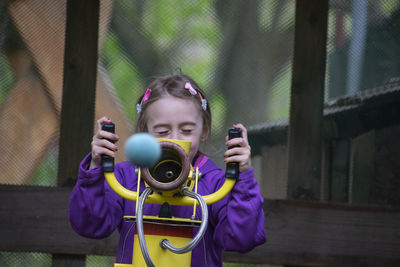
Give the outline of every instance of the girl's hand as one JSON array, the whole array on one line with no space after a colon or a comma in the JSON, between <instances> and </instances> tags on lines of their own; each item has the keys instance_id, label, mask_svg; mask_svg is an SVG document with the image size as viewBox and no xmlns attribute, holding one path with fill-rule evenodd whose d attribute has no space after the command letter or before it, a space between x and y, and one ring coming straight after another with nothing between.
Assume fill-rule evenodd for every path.
<instances>
[{"instance_id":1,"label":"girl's hand","mask_svg":"<svg viewBox=\"0 0 400 267\"><path fill-rule=\"evenodd\" d=\"M101 130L103 123L112 121L106 117L101 117L97 122L97 129L98 129L96 133L93 137L91 144L92 150L92 157L90 165L90 169L94 168L101 165L101 156L102 154L110 156L115 158L115 152L119 149L116 145L105 139L109 139L117 142L119 139L118 135L105 131Z\"/></svg>"},{"instance_id":2,"label":"girl's hand","mask_svg":"<svg viewBox=\"0 0 400 267\"><path fill-rule=\"evenodd\" d=\"M236 128L240 128L242 131L242 138L234 138L229 141L227 135L226 138L227 146L230 147L236 145L240 146L228 150L224 153L225 159L225 163L232 162L239 162L239 168L241 173L248 170L252 167L251 162L251 148L248 142L247 130L241 123L232 125Z\"/></svg>"}]
</instances>

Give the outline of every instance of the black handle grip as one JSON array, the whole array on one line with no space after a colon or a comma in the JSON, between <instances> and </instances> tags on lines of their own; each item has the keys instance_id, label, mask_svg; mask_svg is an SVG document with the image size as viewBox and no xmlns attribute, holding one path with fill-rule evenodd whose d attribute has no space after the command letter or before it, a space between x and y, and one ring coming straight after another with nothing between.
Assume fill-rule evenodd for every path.
<instances>
[{"instance_id":1,"label":"black handle grip","mask_svg":"<svg viewBox=\"0 0 400 267\"><path fill-rule=\"evenodd\" d=\"M114 158L107 155L103 155L101 156L102 160L102 164L103 172L113 172L114 170ZM107 122L102 124L102 130L113 133L115 133L115 124L111 122ZM113 143L114 143L114 141L109 139L106 139L109 141Z\"/></svg>"},{"instance_id":2,"label":"black handle grip","mask_svg":"<svg viewBox=\"0 0 400 267\"><path fill-rule=\"evenodd\" d=\"M237 179L239 176L239 163L237 162L230 162L226 164L226 172L225 174L226 178L235 179ZM239 128L230 128L228 132L228 139L230 140L234 138L237 138L242 137L242 130ZM235 147L238 147L238 145L234 146L228 147L228 149L231 149Z\"/></svg>"}]
</instances>

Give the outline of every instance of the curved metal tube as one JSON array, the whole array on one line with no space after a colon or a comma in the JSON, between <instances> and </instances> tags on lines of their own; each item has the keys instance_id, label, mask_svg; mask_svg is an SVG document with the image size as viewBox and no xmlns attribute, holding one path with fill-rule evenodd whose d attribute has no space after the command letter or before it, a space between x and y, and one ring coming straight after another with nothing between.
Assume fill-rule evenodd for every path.
<instances>
[{"instance_id":1,"label":"curved metal tube","mask_svg":"<svg viewBox=\"0 0 400 267\"><path fill-rule=\"evenodd\" d=\"M167 249L176 254L182 254L191 251L200 241L203 237L206 231L208 222L208 211L207 206L201 195L200 195L185 188L182 192L184 196L188 196L195 199L199 202L201 209L202 216L202 220L199 231L198 232L194 238L185 246L180 248L178 248L172 245L167 239L163 239L160 244L163 248Z\"/></svg>"},{"instance_id":2,"label":"curved metal tube","mask_svg":"<svg viewBox=\"0 0 400 267\"><path fill-rule=\"evenodd\" d=\"M155 267L154 263L152 261L148 251L144 234L143 225L143 211L146 198L154 191L149 187L147 187L143 192L141 196L140 195L139 203L137 211L137 232L140 246L142 253L142 254L147 265L147 266L151 267Z\"/></svg>"},{"instance_id":3,"label":"curved metal tube","mask_svg":"<svg viewBox=\"0 0 400 267\"><path fill-rule=\"evenodd\" d=\"M196 199L199 203L201 208L202 216L202 220L199 231L193 239L185 246L181 248L178 248L172 245L167 239L163 239L160 243L160 247L167 249L176 254L181 254L186 253L192 250L200 241L203 237L206 231L208 222L208 211L207 206L205 202L200 195L187 189L183 189L182 193L187 196ZM139 202L137 213L137 231L140 247L145 261L147 266L151 267L155 266L151 259L148 251L144 234L143 225L143 211L146 199L153 191L149 186L143 192L140 197Z\"/></svg>"}]
</instances>

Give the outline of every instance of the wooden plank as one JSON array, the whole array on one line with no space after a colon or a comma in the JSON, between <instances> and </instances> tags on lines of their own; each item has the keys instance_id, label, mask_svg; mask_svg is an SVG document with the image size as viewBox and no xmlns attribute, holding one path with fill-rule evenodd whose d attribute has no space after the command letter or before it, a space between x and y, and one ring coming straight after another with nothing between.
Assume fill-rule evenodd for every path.
<instances>
[{"instance_id":1,"label":"wooden plank","mask_svg":"<svg viewBox=\"0 0 400 267\"><path fill-rule=\"evenodd\" d=\"M0 158L0 183L7 184L21 184L26 183L45 154L52 140L56 135L58 129L57 122L58 116L51 102L49 102L45 87L35 71L33 70L31 61L26 51L20 50L7 53L8 58L11 62L16 75L17 81L15 85L7 96L6 100L2 103L0 111L0 142L4 156Z\"/></svg>"},{"instance_id":2,"label":"wooden plank","mask_svg":"<svg viewBox=\"0 0 400 267\"><path fill-rule=\"evenodd\" d=\"M288 175L287 146L280 146L268 147L262 147L262 160L261 174L262 180L261 178L259 182L260 188L261 193L264 198L273 199L287 199L287 179Z\"/></svg>"},{"instance_id":3,"label":"wooden plank","mask_svg":"<svg viewBox=\"0 0 400 267\"><path fill-rule=\"evenodd\" d=\"M371 131L357 137L352 140L351 145L350 172L349 176L350 181L349 186L349 203L363 203L365 204L377 201L372 201L371 196L372 188L374 188L373 183L375 179L375 131ZM386 166L391 170L395 166Z\"/></svg>"},{"instance_id":4,"label":"wooden plank","mask_svg":"<svg viewBox=\"0 0 400 267\"><path fill-rule=\"evenodd\" d=\"M89 150L93 134L93 125L95 110L95 98L97 73L98 51L99 1L88 1L72 0L67 2L67 15L65 45L63 90L61 117L59 161L58 174L58 184L62 185L69 181L73 181L77 174L79 163Z\"/></svg>"},{"instance_id":5,"label":"wooden plank","mask_svg":"<svg viewBox=\"0 0 400 267\"><path fill-rule=\"evenodd\" d=\"M336 202L347 202L349 199L349 175L350 153L350 149L351 144L350 140L333 140L331 148L332 156L331 154L330 171L331 171L330 178L330 187L329 200Z\"/></svg>"},{"instance_id":6,"label":"wooden plank","mask_svg":"<svg viewBox=\"0 0 400 267\"><path fill-rule=\"evenodd\" d=\"M25 129L30 126L36 125L35 129L43 134L36 142L48 140L46 137L55 133L58 138L58 132L61 106L64 47L66 12L66 1L39 0L41 1L11 1L8 6L10 17L23 41L23 47L27 49L25 53L29 52L30 60L34 62L37 78L42 82L44 93L48 102L45 106L49 105L53 107L54 111L45 112L46 116L54 115L55 119L47 120L46 127L36 124L35 120L29 119L33 109L17 113L18 120L2 120L2 126L5 130L4 138L0 138L0 147L10 147L10 139L6 137L14 135L10 129ZM107 114L117 125L117 130L122 144L132 133L132 127L130 122L115 95L114 90L105 71L98 65L96 101L95 113L97 119ZM26 150L10 150L13 164L0 164L1 173L12 173L13 181L9 183L27 183L32 173L25 170L34 169L40 160L44 149L49 145L44 143L33 148L31 144L26 144ZM99 35L99 47L105 39L112 8L112 0L101 0ZM25 94L30 95L31 104L39 111L43 104L36 101L36 92L30 91ZM5 114L15 113L12 106L3 106L1 112ZM20 166L30 165L32 160L33 165L20 173ZM123 153L118 153L117 161L125 160ZM27 161L24 157L29 151L31 158ZM12 66L20 61L12 61ZM31 124L24 124L25 120ZM93 121L86 121L87 125Z\"/></svg>"},{"instance_id":7,"label":"wooden plank","mask_svg":"<svg viewBox=\"0 0 400 267\"><path fill-rule=\"evenodd\" d=\"M234 253L224 253L226 261L233 261L254 263L285 264L316 266L326 265L335 266L379 266L400 264L400 207L387 207L352 205L281 200L265 200L264 205L266 220L267 243L246 254ZM118 232L114 233L110 238L98 240L89 239L78 236L70 227L67 216L67 212L70 189L64 188L51 188L20 186L0 186L0 251L25 251L63 254L90 255L102 255L115 256L118 237Z\"/></svg>"},{"instance_id":8,"label":"wooden plank","mask_svg":"<svg viewBox=\"0 0 400 267\"><path fill-rule=\"evenodd\" d=\"M73 231L69 223L67 213L71 189L67 188L49 187L17 186L0 186L0 251L31 252L37 252L61 254L72 254L81 255L90 254L107 255L111 256L116 254L116 247L118 240L118 235L117 233L109 238L98 240L81 237Z\"/></svg>"},{"instance_id":9,"label":"wooden plank","mask_svg":"<svg viewBox=\"0 0 400 267\"><path fill-rule=\"evenodd\" d=\"M66 19L67 1L37 0L39 1L12 1L9 5L9 12L14 25L15 24L27 48L31 53L31 55L43 79L56 106L61 110L63 75L63 68L66 28ZM99 31L99 44L101 45L105 38L112 9L112 0L101 0L101 9Z\"/></svg>"},{"instance_id":10,"label":"wooden plank","mask_svg":"<svg viewBox=\"0 0 400 267\"><path fill-rule=\"evenodd\" d=\"M262 263L281 265L310 266L398 266L400 262L400 228L398 222L400 218L400 208L384 208L368 206L359 206L340 204L278 200L280 201L265 200L264 206L266 225L267 243L246 254L230 252L224 253L224 260L233 262Z\"/></svg>"},{"instance_id":11,"label":"wooden plank","mask_svg":"<svg viewBox=\"0 0 400 267\"><path fill-rule=\"evenodd\" d=\"M332 149L331 142L327 141L326 140L323 144L321 158L321 192L320 199L323 201L328 201L330 196L330 188L331 174L332 172L331 167L332 153Z\"/></svg>"},{"instance_id":12,"label":"wooden plank","mask_svg":"<svg viewBox=\"0 0 400 267\"><path fill-rule=\"evenodd\" d=\"M400 132L400 124L395 126L375 131L375 141L374 148L375 146L374 165L374 178L371 182L370 191L371 189L370 198L374 203L383 204L400 205L400 193L399 195L400 187L400 166L399 162L400 156L400 144L399 140Z\"/></svg>"},{"instance_id":13,"label":"wooden plank","mask_svg":"<svg viewBox=\"0 0 400 267\"><path fill-rule=\"evenodd\" d=\"M328 0L297 0L296 5L295 33L290 112L288 142L288 197L298 199L320 199L321 156L322 142L322 118L326 56L326 44L328 12Z\"/></svg>"},{"instance_id":14,"label":"wooden plank","mask_svg":"<svg viewBox=\"0 0 400 267\"><path fill-rule=\"evenodd\" d=\"M52 262L53 266L62 267L85 267L86 265L86 257L83 255L77 255L59 254L55 254L54 256L53 254Z\"/></svg>"}]
</instances>

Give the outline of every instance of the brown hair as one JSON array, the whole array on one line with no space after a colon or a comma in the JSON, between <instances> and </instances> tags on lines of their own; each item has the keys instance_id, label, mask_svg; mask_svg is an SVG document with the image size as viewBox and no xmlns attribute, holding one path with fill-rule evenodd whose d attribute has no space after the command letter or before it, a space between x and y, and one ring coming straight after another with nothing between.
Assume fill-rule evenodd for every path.
<instances>
[{"instance_id":1,"label":"brown hair","mask_svg":"<svg viewBox=\"0 0 400 267\"><path fill-rule=\"evenodd\" d=\"M200 111L202 115L203 121L203 131L205 131L207 137L210 133L211 129L211 112L208 100L205 111L202 107L202 99L206 99L205 95L198 85L193 79L186 75L182 74L177 74L175 75L169 75L157 78L149 85L151 92L148 98L141 106L141 111L139 114L136 125L136 132L148 132L147 125L146 107L150 104L168 95L183 99L187 99L193 101L197 104ZM197 91L197 95L192 95L189 90L185 89L185 84L189 81L193 88ZM141 104L144 94L138 99L137 104Z\"/></svg>"}]
</instances>

